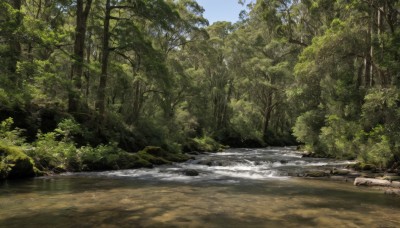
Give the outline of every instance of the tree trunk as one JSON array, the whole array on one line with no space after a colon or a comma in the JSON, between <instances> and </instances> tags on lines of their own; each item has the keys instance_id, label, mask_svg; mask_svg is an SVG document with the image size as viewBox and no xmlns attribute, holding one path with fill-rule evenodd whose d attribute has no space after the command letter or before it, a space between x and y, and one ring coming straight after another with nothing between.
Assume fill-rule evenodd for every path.
<instances>
[{"instance_id":1,"label":"tree trunk","mask_svg":"<svg viewBox=\"0 0 400 228\"><path fill-rule=\"evenodd\" d=\"M17 69L17 64L20 59L22 51L21 49L21 45L19 41L18 37L17 37L13 39L10 39L9 45L10 51L10 56L11 62L8 67L8 69L11 73L12 77L10 79L18 85L21 84L18 78L15 74ZM16 27L15 29L16 31L21 24L22 22L22 15L20 11L21 9L21 0L14 0L10 3L15 10L18 10L16 20Z\"/></svg>"},{"instance_id":2,"label":"tree trunk","mask_svg":"<svg viewBox=\"0 0 400 228\"><path fill-rule=\"evenodd\" d=\"M108 59L110 50L109 49L109 40L110 34L109 30L110 22L110 15L111 11L110 0L106 0L106 5L103 32L102 54L101 63L101 73L98 91L97 98L96 108L99 112L101 116L103 116L105 112L105 105L106 91L108 68Z\"/></svg>"},{"instance_id":3,"label":"tree trunk","mask_svg":"<svg viewBox=\"0 0 400 228\"><path fill-rule=\"evenodd\" d=\"M365 87L369 87L371 83L371 70L370 70L372 65L371 60L371 39L372 25L371 20L368 25L368 28L366 36L366 44L367 46L365 51L364 64L364 83Z\"/></svg>"},{"instance_id":4,"label":"tree trunk","mask_svg":"<svg viewBox=\"0 0 400 228\"><path fill-rule=\"evenodd\" d=\"M79 107L79 97L80 91L82 87L82 78L83 70L84 54L85 44L87 21L88 15L90 11L92 0L87 0L85 8L84 10L83 0L77 0L76 19L75 35L74 50L73 62L71 70L72 89L70 89L69 96L69 106L68 108L70 112L74 112L78 111Z\"/></svg>"},{"instance_id":5,"label":"tree trunk","mask_svg":"<svg viewBox=\"0 0 400 228\"><path fill-rule=\"evenodd\" d=\"M268 129L271 116L271 113L274 107L274 105L272 103L272 97L273 93L272 92L268 94L267 99L266 105L264 113L264 118L263 135L263 139L266 140L268 136Z\"/></svg>"}]
</instances>

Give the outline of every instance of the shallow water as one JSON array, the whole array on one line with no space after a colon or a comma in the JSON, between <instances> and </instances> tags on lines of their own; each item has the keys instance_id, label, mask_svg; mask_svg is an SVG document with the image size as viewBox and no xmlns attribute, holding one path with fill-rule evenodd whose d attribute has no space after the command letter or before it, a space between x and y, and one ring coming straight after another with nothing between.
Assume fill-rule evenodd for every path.
<instances>
[{"instance_id":1,"label":"shallow water","mask_svg":"<svg viewBox=\"0 0 400 228\"><path fill-rule=\"evenodd\" d=\"M279 227L400 227L400 199L385 195L376 190L356 187L350 183L289 177L288 173L299 172L310 169L323 169L343 166L348 162L323 159L301 158L296 152L286 148L259 150L230 150L225 153L197 156L196 160L171 166L163 166L158 168L95 173L81 173L19 181L11 181L0 183L0 227ZM200 175L195 177L184 176L181 171L188 168L199 170ZM215 163L205 164L210 161Z\"/></svg>"}]
</instances>

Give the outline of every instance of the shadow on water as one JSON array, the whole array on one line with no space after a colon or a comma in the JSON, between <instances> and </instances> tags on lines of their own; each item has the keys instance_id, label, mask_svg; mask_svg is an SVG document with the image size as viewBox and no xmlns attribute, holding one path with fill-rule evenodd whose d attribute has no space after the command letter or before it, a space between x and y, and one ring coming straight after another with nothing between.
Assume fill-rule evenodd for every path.
<instances>
[{"instance_id":1,"label":"shadow on water","mask_svg":"<svg viewBox=\"0 0 400 228\"><path fill-rule=\"evenodd\" d=\"M313 218L309 218L294 214L292 215L286 215L276 219L271 219L266 217L248 216L250 215L241 216L233 215L226 213L206 213L202 215L187 213L185 217L176 217L172 220L158 221L158 218L168 214L169 208L157 209L152 207L133 210L122 210L119 208L99 207L88 209L83 211L77 208L69 207L60 210L48 209L44 209L25 216L18 215L5 219L0 219L0 227L17 228L21 227L21 221L29 221L23 226L28 227L274 227L282 225L286 227L297 223L306 226L314 227L318 224L313 221ZM146 212L150 210L154 212Z\"/></svg>"},{"instance_id":2,"label":"shadow on water","mask_svg":"<svg viewBox=\"0 0 400 228\"><path fill-rule=\"evenodd\" d=\"M385 196L377 192L355 187L348 183L335 183L326 181L301 179L262 181L225 185L203 183L191 184L134 180L127 178L105 178L58 177L54 178L43 178L24 181L8 182L0 188L0 227L164 227L292 227L300 224L303 227L326 227L369 226L377 227L380 223L387 227L400 227L400 219L394 214L400 207L400 199ZM379 219L375 221L368 217Z\"/></svg>"}]
</instances>

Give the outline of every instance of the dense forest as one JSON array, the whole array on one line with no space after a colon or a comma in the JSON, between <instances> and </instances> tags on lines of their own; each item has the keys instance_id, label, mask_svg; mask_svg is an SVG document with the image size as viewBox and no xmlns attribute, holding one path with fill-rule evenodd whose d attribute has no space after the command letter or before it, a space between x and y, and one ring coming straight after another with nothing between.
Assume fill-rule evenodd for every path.
<instances>
[{"instance_id":1,"label":"dense forest","mask_svg":"<svg viewBox=\"0 0 400 228\"><path fill-rule=\"evenodd\" d=\"M210 25L202 14L205 10L194 0L1 0L0 8L0 178L32 176L48 172L115 169L145 167L188 159L187 151L217 151L226 147L249 147L299 145L316 156L354 159L383 168L398 166L400 159L400 0L261 0L251 3L240 1L248 7L238 23L218 22Z\"/></svg>"}]
</instances>

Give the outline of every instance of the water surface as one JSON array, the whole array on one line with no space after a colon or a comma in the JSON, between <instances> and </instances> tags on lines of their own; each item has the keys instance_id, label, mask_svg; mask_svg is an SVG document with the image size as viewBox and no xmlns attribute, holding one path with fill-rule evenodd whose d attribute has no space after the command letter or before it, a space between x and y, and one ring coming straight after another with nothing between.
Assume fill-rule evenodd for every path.
<instances>
[{"instance_id":1,"label":"water surface","mask_svg":"<svg viewBox=\"0 0 400 228\"><path fill-rule=\"evenodd\" d=\"M303 158L290 148L254 149L233 149L223 153L200 155L194 160L185 163L155 168L94 173L78 173L20 181L11 181L0 183L0 227L279 227L400 227L400 199L385 195L380 191L367 188L358 188L347 182L295 178L293 173L300 173L312 169L330 169L334 167L343 167L350 162L325 159ZM200 176L190 177L183 174L185 169L196 169Z\"/></svg>"}]
</instances>

